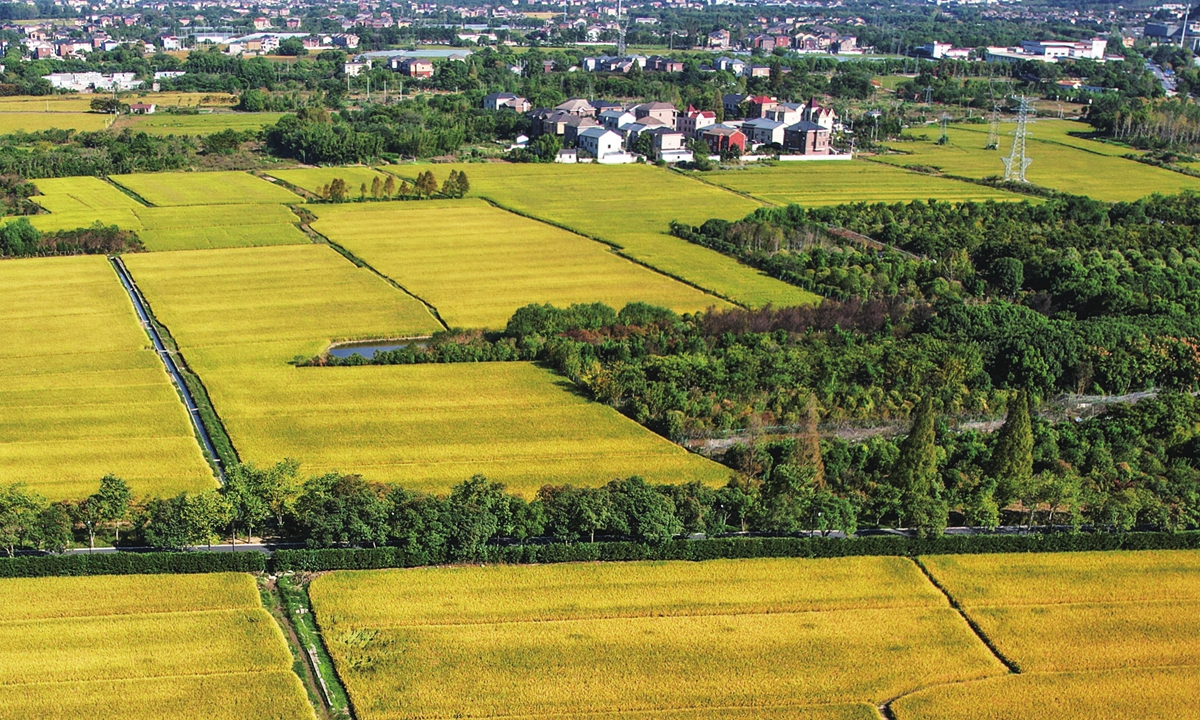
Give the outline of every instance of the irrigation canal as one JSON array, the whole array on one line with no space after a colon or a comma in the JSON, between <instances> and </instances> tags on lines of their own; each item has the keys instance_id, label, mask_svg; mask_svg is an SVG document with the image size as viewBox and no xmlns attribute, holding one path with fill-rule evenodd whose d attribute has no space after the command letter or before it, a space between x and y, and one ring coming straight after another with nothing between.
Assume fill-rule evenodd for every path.
<instances>
[{"instance_id":1,"label":"irrigation canal","mask_svg":"<svg viewBox=\"0 0 1200 720\"><path fill-rule=\"evenodd\" d=\"M150 317L147 303L119 256L111 256L109 259L129 296L142 325L184 402L193 427L205 450L213 462L220 480L224 483L224 469L206 428L200 416L198 407L186 385L173 356L168 351Z\"/></svg>"}]
</instances>

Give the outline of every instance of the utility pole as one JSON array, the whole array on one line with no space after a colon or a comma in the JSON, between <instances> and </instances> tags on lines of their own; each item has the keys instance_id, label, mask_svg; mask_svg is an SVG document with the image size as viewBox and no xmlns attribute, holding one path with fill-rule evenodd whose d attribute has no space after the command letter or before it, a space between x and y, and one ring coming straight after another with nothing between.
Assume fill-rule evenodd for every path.
<instances>
[{"instance_id":1,"label":"utility pole","mask_svg":"<svg viewBox=\"0 0 1200 720\"><path fill-rule=\"evenodd\" d=\"M1189 0L1187 10L1185 13L1185 18L1181 30L1180 48L1183 49L1185 45L1185 39L1187 34L1191 5L1191 0Z\"/></svg>"},{"instance_id":2,"label":"utility pole","mask_svg":"<svg viewBox=\"0 0 1200 720\"><path fill-rule=\"evenodd\" d=\"M617 53L617 57L624 57L626 53L626 39L624 26L622 22L622 1L618 0L617 19L618 40Z\"/></svg>"},{"instance_id":3,"label":"utility pole","mask_svg":"<svg viewBox=\"0 0 1200 720\"><path fill-rule=\"evenodd\" d=\"M993 105L989 120L988 140L985 149L992 150L997 150L999 141L1000 105L993 100Z\"/></svg>"},{"instance_id":4,"label":"utility pole","mask_svg":"<svg viewBox=\"0 0 1200 720\"><path fill-rule=\"evenodd\" d=\"M1005 166L1005 180L1026 183L1026 170L1033 159L1026 157L1026 151L1028 131L1027 126L1030 103L1023 94L1019 99L1020 104L1018 112L1017 127L1013 134L1013 143L1008 157L1002 159Z\"/></svg>"}]
</instances>

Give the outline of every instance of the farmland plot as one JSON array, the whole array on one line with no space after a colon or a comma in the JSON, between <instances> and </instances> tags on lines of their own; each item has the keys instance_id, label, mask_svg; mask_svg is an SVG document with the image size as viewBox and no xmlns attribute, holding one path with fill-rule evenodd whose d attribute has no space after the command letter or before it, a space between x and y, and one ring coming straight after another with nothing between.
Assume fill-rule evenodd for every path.
<instances>
[{"instance_id":1,"label":"farmland plot","mask_svg":"<svg viewBox=\"0 0 1200 720\"><path fill-rule=\"evenodd\" d=\"M607 246L548 225L500 210L478 200L313 205L311 209L320 219L311 226L438 309L439 314L450 326L501 329L516 309L529 303L551 303L562 307L572 303L603 302L618 309L632 301L644 301L687 313L728 303L615 255Z\"/></svg>"},{"instance_id":2,"label":"farmland plot","mask_svg":"<svg viewBox=\"0 0 1200 720\"><path fill-rule=\"evenodd\" d=\"M819 300L815 295L772 278L719 253L668 235L670 220L698 224L710 218L741 219L760 205L756 202L662 169L643 166L576 166L494 163L479 164L395 167L387 169L410 179L422 170L431 169L440 183L453 168L468 173L472 195L495 201L502 206L614 244L636 260L724 298L750 306L807 304Z\"/></svg>"},{"instance_id":3,"label":"farmland plot","mask_svg":"<svg viewBox=\"0 0 1200 720\"><path fill-rule=\"evenodd\" d=\"M69 230L88 226L97 221L137 232L148 250L206 249L213 248L309 243L309 239L295 224L300 220L289 208L281 204L252 204L208 206L147 207L104 180L92 177L69 177L35 181L40 193L32 198L50 214L30 216L29 221L41 231Z\"/></svg>"},{"instance_id":4,"label":"farmland plot","mask_svg":"<svg viewBox=\"0 0 1200 720\"><path fill-rule=\"evenodd\" d=\"M880 202L891 203L933 199L951 202L997 200L1023 200L1022 196L966 182L919 174L877 163L862 161L807 161L784 163L770 167L757 167L702 174L705 180L752 196L775 205L798 204L808 206L818 206L862 202Z\"/></svg>"},{"instance_id":5,"label":"farmland plot","mask_svg":"<svg viewBox=\"0 0 1200 720\"><path fill-rule=\"evenodd\" d=\"M1193 551L953 556L923 558L923 562L1003 655L1021 667L1022 675L954 688L934 688L900 700L893 706L899 719L993 717L996 708L1020 706L1034 697L1047 697L1046 713L1040 717L1069 720L1097 717L1178 717L1195 714L1192 710L1180 714L1181 702L1200 677L1200 602L1195 599L1200 588L1200 553Z\"/></svg>"},{"instance_id":6,"label":"farmland plot","mask_svg":"<svg viewBox=\"0 0 1200 720\"><path fill-rule=\"evenodd\" d=\"M0 635L0 717L90 718L95 716L188 718L310 720L314 717L298 679L291 671L292 660L279 627L260 605L254 579L242 573L194 576L77 577L0 580L0 596L6 599ZM97 602L106 598L116 601L113 605Z\"/></svg>"},{"instance_id":7,"label":"farmland plot","mask_svg":"<svg viewBox=\"0 0 1200 720\"><path fill-rule=\"evenodd\" d=\"M248 173L233 171L215 172L182 172L121 175L111 176L113 181L132 191L152 205L160 206L266 204L275 203L289 204L302 202L301 198L282 187Z\"/></svg>"},{"instance_id":8,"label":"farmland plot","mask_svg":"<svg viewBox=\"0 0 1200 720\"><path fill-rule=\"evenodd\" d=\"M893 557L850 560L769 560L622 564L615 569L601 564L333 573L315 580L310 590L319 623L359 714L363 719L489 717L518 714L618 717L790 717L804 707L832 705L816 717L871 717L868 706L929 683L961 681L1004 672L941 595L907 561ZM687 714L688 708L728 708L730 715Z\"/></svg>"},{"instance_id":9,"label":"farmland plot","mask_svg":"<svg viewBox=\"0 0 1200 720\"><path fill-rule=\"evenodd\" d=\"M6 310L0 320L0 406L0 483L27 482L32 489L53 500L81 497L93 491L101 476L112 472L130 483L135 493L168 496L184 490L199 491L213 486L214 479L200 451L182 403L141 327L113 269L102 256L6 260L0 264L0 302Z\"/></svg>"},{"instance_id":10,"label":"farmland plot","mask_svg":"<svg viewBox=\"0 0 1200 720\"><path fill-rule=\"evenodd\" d=\"M1032 134L1026 154L1033 160L1026 173L1030 182L1046 187L1110 202L1131 201L1154 193L1173 194L1189 189L1200 190L1200 179L1144 164L1115 155L1115 146L1072 137L1051 129L1042 130L1043 120L1029 126ZM914 164L937 167L950 174L978 178L1004 175L1001 158L1006 156L1011 145L1012 137L1001 135L999 150L985 150L987 139L986 129L952 127L948 131L949 144L939 146L934 142L939 131L932 129L914 132L918 137L925 135L925 141L892 143L893 148L909 154L879 156L879 160L900 166ZM1039 133L1046 133L1048 141L1039 141Z\"/></svg>"},{"instance_id":11,"label":"farmland plot","mask_svg":"<svg viewBox=\"0 0 1200 720\"><path fill-rule=\"evenodd\" d=\"M0 107L0 134L9 134L19 132L37 132L54 129L62 130L97 131L106 128L112 117L101 114L84 112L4 112Z\"/></svg>"},{"instance_id":12,"label":"farmland plot","mask_svg":"<svg viewBox=\"0 0 1200 720\"><path fill-rule=\"evenodd\" d=\"M160 320L170 328L191 366L203 379L242 459L263 463L290 457L301 460L307 472L343 471L360 473L369 480L398 482L415 489L440 492L478 472L509 485L513 491L531 495L546 481L600 484L618 476L639 473L653 480L690 478L716 482L728 473L719 465L690 454L615 412L563 389L557 376L525 363L505 363L298 369L288 363L315 355L335 340L415 336L441 328L422 305L367 270L357 268L328 247L310 246L136 255L125 258Z\"/></svg>"},{"instance_id":13,"label":"farmland plot","mask_svg":"<svg viewBox=\"0 0 1200 720\"><path fill-rule=\"evenodd\" d=\"M320 190L335 179L341 179L346 182L352 198L358 197L362 186L366 184L368 195L373 182L377 177L381 183L386 182L387 174L369 167L328 167L324 168L310 168L286 170L271 170L268 175L318 195ZM400 180L395 180L396 187L400 184Z\"/></svg>"},{"instance_id":14,"label":"farmland plot","mask_svg":"<svg viewBox=\"0 0 1200 720\"><path fill-rule=\"evenodd\" d=\"M284 113L272 112L251 113L235 112L222 112L190 115L159 113L134 117L130 121L130 126L136 131L142 131L154 135L176 135L201 136L229 130L239 131L256 130L275 123L282 117Z\"/></svg>"}]
</instances>

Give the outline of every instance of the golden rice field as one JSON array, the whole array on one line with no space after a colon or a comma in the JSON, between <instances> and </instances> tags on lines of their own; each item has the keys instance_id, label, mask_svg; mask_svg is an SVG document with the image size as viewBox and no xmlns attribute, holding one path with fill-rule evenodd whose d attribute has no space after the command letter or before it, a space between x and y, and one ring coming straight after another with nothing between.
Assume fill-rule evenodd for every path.
<instances>
[{"instance_id":1,"label":"golden rice field","mask_svg":"<svg viewBox=\"0 0 1200 720\"><path fill-rule=\"evenodd\" d=\"M298 678L291 671L292 659L278 625L261 606L253 578L244 574L220 574L180 578L176 576L80 577L27 580L0 580L0 596L6 599L0 630L0 717L96 718L98 710L116 717L148 717L306 720L315 717Z\"/></svg>"},{"instance_id":2,"label":"golden rice field","mask_svg":"<svg viewBox=\"0 0 1200 720\"><path fill-rule=\"evenodd\" d=\"M346 182L352 197L358 197L363 183L367 186L368 197L374 179L379 178L381 183L386 182L387 174L370 167L352 166L348 167L328 167L270 171L268 175L315 194L319 194L320 190L335 179L341 179ZM401 182L396 179L395 183L398 188Z\"/></svg>"},{"instance_id":3,"label":"golden rice field","mask_svg":"<svg viewBox=\"0 0 1200 720\"><path fill-rule=\"evenodd\" d=\"M40 96L8 96L0 97L0 113L20 112L39 113L89 113L94 95L73 93L60 95ZM161 93L140 93L122 96L122 102L129 103L139 102L156 104L160 112L165 107L225 107L236 103L237 97L231 94L218 92L210 93L163 92Z\"/></svg>"},{"instance_id":4,"label":"golden rice field","mask_svg":"<svg viewBox=\"0 0 1200 720\"><path fill-rule=\"evenodd\" d=\"M1189 699L1200 678L1200 606L1200 553L1193 551L1156 551L1007 555L943 556L922 558L922 562L1003 655L1019 666L1023 673L982 682L926 689L897 701L892 707L900 720L944 718L1000 718L1005 708L1037 706L1037 716L1057 720L1082 720L1098 717L1163 718L1195 715Z\"/></svg>"},{"instance_id":5,"label":"golden rice field","mask_svg":"<svg viewBox=\"0 0 1200 720\"><path fill-rule=\"evenodd\" d=\"M873 717L871 706L929 684L967 681L1005 672L936 589L906 559L866 558L853 560L770 560L620 564L617 571L601 564L334 573L316 579L309 589L319 624L357 711L364 720L501 716L510 714L621 717ZM791 714L816 705L815 714ZM690 709L722 709L720 714Z\"/></svg>"},{"instance_id":6,"label":"golden rice field","mask_svg":"<svg viewBox=\"0 0 1200 720\"><path fill-rule=\"evenodd\" d=\"M1025 200L1017 194L967 182L914 173L873 162L852 160L823 162L782 162L772 167L750 167L700 175L704 180L744 193L774 205L839 205L843 203L907 203L913 200L944 200L955 203L971 200Z\"/></svg>"},{"instance_id":7,"label":"golden rice field","mask_svg":"<svg viewBox=\"0 0 1200 720\"><path fill-rule=\"evenodd\" d=\"M112 181L134 192L152 206L268 204L273 203L291 204L303 202L300 197L273 183L245 172L231 171L213 172L183 172L116 175L111 177Z\"/></svg>"},{"instance_id":8,"label":"golden rice field","mask_svg":"<svg viewBox=\"0 0 1200 720\"><path fill-rule=\"evenodd\" d=\"M1140 720L1173 720L1196 717L1196 688L1200 686L1200 667L1175 667L1079 673L1025 674L991 678L976 682L934 687L900 698L891 705L896 720L1009 720L1014 717L1035 717L1039 720L1091 720L1099 718L1136 718Z\"/></svg>"},{"instance_id":9,"label":"golden rice field","mask_svg":"<svg viewBox=\"0 0 1200 720\"><path fill-rule=\"evenodd\" d=\"M269 248L131 255L125 261L160 319L172 331L191 367L200 374L242 459L263 463L291 457L302 461L306 472L343 471L360 473L370 480L397 482L416 489L440 492L478 472L510 485L510 489L530 496L547 481L597 485L618 476L640 473L652 480L691 478L713 482L723 481L728 471L650 432L610 408L590 402L561 386L565 380L529 364L509 363L329 368L295 368L288 363L317 354L335 340L426 335L440 327L423 306L368 270L356 267L327 246L307 245Z\"/></svg>"},{"instance_id":10,"label":"golden rice field","mask_svg":"<svg viewBox=\"0 0 1200 720\"><path fill-rule=\"evenodd\" d=\"M925 564L1004 655L1026 671L1045 672L1172 665L1200 665L1200 553L1189 551L928 557ZM1053 628L1053 642L1047 642L1047 628Z\"/></svg>"},{"instance_id":11,"label":"golden rice field","mask_svg":"<svg viewBox=\"0 0 1200 720\"><path fill-rule=\"evenodd\" d=\"M277 122L285 113L271 112L252 113L232 112L208 113L191 115L159 113L134 116L123 122L136 131L141 131L154 135L177 135L200 136L228 130L242 131L257 130Z\"/></svg>"},{"instance_id":12,"label":"golden rice field","mask_svg":"<svg viewBox=\"0 0 1200 720\"><path fill-rule=\"evenodd\" d=\"M800 288L778 281L719 253L668 235L670 220L698 224L710 218L740 219L757 208L760 203L663 169L641 165L624 166L478 163L450 165L387 167L388 171L412 179L421 171L432 170L440 184L453 168L468 174L472 195L492 200L499 205L614 244L636 260L724 298L752 306L816 303L818 297Z\"/></svg>"},{"instance_id":13,"label":"golden rice field","mask_svg":"<svg viewBox=\"0 0 1200 720\"><path fill-rule=\"evenodd\" d=\"M80 112L43 112L27 111L5 112L3 106L0 106L0 134L7 134L19 132L36 132L54 129L63 130L96 131L107 128L112 117L103 114Z\"/></svg>"},{"instance_id":14,"label":"golden rice field","mask_svg":"<svg viewBox=\"0 0 1200 720\"><path fill-rule=\"evenodd\" d=\"M128 481L136 494L168 496L184 490L197 491L214 486L214 478L199 449L183 405L139 322L115 272L103 256L5 260L0 266L0 335L5 341L0 348L0 483L23 482L51 500L78 498L94 491L101 476L112 472Z\"/></svg>"},{"instance_id":15,"label":"golden rice field","mask_svg":"<svg viewBox=\"0 0 1200 720\"><path fill-rule=\"evenodd\" d=\"M1135 200L1153 193L1174 194L1187 189L1200 190L1200 179L1119 157L1124 149L1094 141L1070 137L1053 123L1068 121L1040 120L1029 127L1032 134L1026 155L1033 160L1026 177L1034 184L1110 202ZM1011 136L1001 135L999 150L984 150L987 140L986 126L966 128L951 126L948 133L950 144L939 146L935 142L941 131L932 127L911 133L926 140L915 142L893 142L890 147L908 154L880 155L877 160L901 166L915 164L937 167L950 174L978 178L1004 175L1004 167L1001 158L1007 155L1012 143ZM1042 133L1048 137L1046 141L1039 140Z\"/></svg>"},{"instance_id":16,"label":"golden rice field","mask_svg":"<svg viewBox=\"0 0 1200 720\"><path fill-rule=\"evenodd\" d=\"M88 226L97 221L137 232L148 250L210 249L214 248L309 243L309 239L297 226L299 219L287 206L280 204L254 204L202 206L146 207L110 183L96 177L70 177L35 181L41 194L32 198L50 213L28 217L34 226L43 231L65 230Z\"/></svg>"},{"instance_id":17,"label":"golden rice field","mask_svg":"<svg viewBox=\"0 0 1200 720\"><path fill-rule=\"evenodd\" d=\"M567 231L500 210L480 200L354 203L312 206L311 210L319 217L312 227L434 307L445 322L454 327L501 329L516 309L531 303L549 303L564 306L574 303L603 302L617 309L632 301L643 301L685 312L697 312L714 306L729 307L726 302L616 255L610 247Z\"/></svg>"},{"instance_id":18,"label":"golden rice field","mask_svg":"<svg viewBox=\"0 0 1200 720\"><path fill-rule=\"evenodd\" d=\"M784 162L768 167L756 167L700 174L704 180L746 194L775 205L795 204L817 206L862 202L906 202L931 199L951 202L997 200L1023 200L1020 195L962 181L919 174L878 163L854 160L822 162L818 161Z\"/></svg>"}]
</instances>

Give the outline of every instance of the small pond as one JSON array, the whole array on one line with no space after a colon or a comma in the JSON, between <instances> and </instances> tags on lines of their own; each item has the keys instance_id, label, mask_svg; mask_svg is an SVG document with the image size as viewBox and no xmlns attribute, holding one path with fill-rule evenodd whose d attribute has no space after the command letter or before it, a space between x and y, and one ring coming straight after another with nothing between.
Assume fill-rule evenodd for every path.
<instances>
[{"instance_id":1,"label":"small pond","mask_svg":"<svg viewBox=\"0 0 1200 720\"><path fill-rule=\"evenodd\" d=\"M400 339L360 341L341 343L331 346L328 350L328 355L339 358L344 359L356 354L368 360L373 358L376 352L389 352L405 348L410 346L427 347L428 343L426 338L404 338Z\"/></svg>"}]
</instances>

